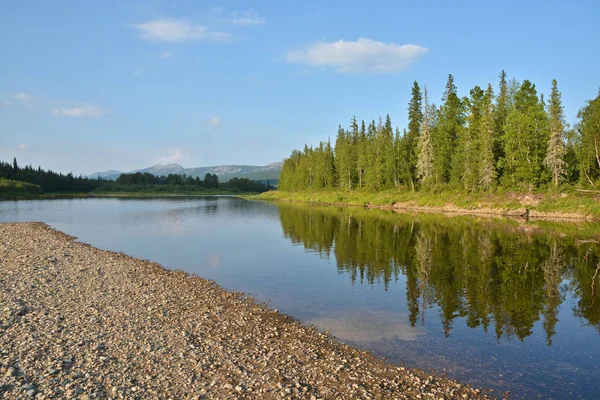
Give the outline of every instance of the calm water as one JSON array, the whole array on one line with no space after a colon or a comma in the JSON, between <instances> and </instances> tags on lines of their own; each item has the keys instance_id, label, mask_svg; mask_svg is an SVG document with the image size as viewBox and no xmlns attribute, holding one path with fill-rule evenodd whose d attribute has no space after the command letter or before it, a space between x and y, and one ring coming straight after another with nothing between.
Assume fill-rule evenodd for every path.
<instances>
[{"instance_id":1,"label":"calm water","mask_svg":"<svg viewBox=\"0 0 600 400\"><path fill-rule=\"evenodd\" d=\"M212 279L228 289L246 292L287 314L332 333L344 341L406 365L439 372L478 386L493 388L497 394L509 389L515 398L600 398L600 244L595 238L600 237L600 225L563 225L545 222L533 224L430 215L410 216L385 211L255 202L225 197L164 199L88 199L0 202L0 221L42 221L99 248L123 252Z\"/></svg>"}]
</instances>

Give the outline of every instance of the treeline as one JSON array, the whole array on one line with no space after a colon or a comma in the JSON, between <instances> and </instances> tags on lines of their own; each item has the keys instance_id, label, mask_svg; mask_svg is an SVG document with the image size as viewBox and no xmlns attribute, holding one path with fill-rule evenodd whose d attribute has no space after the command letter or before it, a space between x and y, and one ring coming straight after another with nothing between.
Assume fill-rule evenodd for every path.
<instances>
[{"instance_id":1,"label":"treeline","mask_svg":"<svg viewBox=\"0 0 600 400\"><path fill-rule=\"evenodd\" d=\"M170 174L167 176L158 176L148 173L137 172L130 174L122 174L117 178L115 182L106 182L103 186L96 190L98 192L201 192L211 191L234 192L255 192L262 193L273 188L269 185L259 181L255 181L245 178L233 178L225 182L219 182L218 175L207 173L203 179L184 175Z\"/></svg>"},{"instance_id":2,"label":"treeline","mask_svg":"<svg viewBox=\"0 0 600 400\"><path fill-rule=\"evenodd\" d=\"M459 97L453 76L449 75L440 107L428 101L427 90L414 81L408 112L408 126L401 134L397 127L394 131L389 115L383 120L359 123L354 116L348 130L339 127L334 147L330 142L322 142L316 147L305 146L303 151L294 150L289 158L283 164L279 186L281 190L295 191L339 188L348 190L363 189L374 192L394 188L405 188L413 191L423 188L453 187L468 191L486 191L499 188L526 190L554 187L565 184L578 184L595 187L600 185L600 95L586 104L579 112L577 124L570 129L564 118L561 96L556 80L552 81L550 95L547 102L528 79L520 83L513 79L507 82L507 74L502 71L497 95L489 84L485 89L477 86L470 90L468 97Z\"/></svg>"},{"instance_id":3,"label":"treeline","mask_svg":"<svg viewBox=\"0 0 600 400\"><path fill-rule=\"evenodd\" d=\"M23 182L35 185L39 185L44 192L57 193L61 193L90 192L103 185L105 181L101 179L92 179L82 176L75 176L71 173L65 174L57 173L50 170L46 171L38 167L37 169L30 166L20 167L15 157L12 164L0 161L0 178L5 178L10 180Z\"/></svg>"}]
</instances>

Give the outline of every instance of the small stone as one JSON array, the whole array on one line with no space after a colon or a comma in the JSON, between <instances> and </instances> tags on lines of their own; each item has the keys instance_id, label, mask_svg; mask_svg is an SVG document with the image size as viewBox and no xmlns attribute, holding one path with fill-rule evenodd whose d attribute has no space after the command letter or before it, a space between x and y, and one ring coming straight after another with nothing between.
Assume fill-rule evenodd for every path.
<instances>
[{"instance_id":1,"label":"small stone","mask_svg":"<svg viewBox=\"0 0 600 400\"><path fill-rule=\"evenodd\" d=\"M27 391L26 394L29 397L34 397L36 394L37 393L35 389L31 389Z\"/></svg>"}]
</instances>

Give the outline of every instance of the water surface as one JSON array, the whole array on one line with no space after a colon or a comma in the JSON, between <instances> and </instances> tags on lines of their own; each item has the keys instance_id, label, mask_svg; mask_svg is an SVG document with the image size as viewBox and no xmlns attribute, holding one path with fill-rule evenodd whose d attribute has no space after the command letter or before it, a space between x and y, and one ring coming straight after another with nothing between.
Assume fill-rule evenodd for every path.
<instances>
[{"instance_id":1,"label":"water surface","mask_svg":"<svg viewBox=\"0 0 600 400\"><path fill-rule=\"evenodd\" d=\"M600 226L589 224L528 223L433 215L405 215L386 211L256 202L227 197L156 199L79 199L0 202L0 221L42 221L99 248L123 252L212 279L228 289L246 292L287 314L328 331L344 341L406 365L440 373L501 393L508 390L516 397L569 398L600 398Z\"/></svg>"}]
</instances>

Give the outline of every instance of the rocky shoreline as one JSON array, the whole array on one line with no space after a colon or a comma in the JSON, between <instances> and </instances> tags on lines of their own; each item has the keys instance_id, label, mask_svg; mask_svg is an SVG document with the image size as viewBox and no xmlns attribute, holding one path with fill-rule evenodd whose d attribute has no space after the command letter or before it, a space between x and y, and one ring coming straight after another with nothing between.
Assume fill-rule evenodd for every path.
<instances>
[{"instance_id":1,"label":"rocky shoreline","mask_svg":"<svg viewBox=\"0 0 600 400\"><path fill-rule=\"evenodd\" d=\"M303 399L340 399L421 398L442 399L488 398L484 392L445 378L387 363L366 352L341 343L333 337L306 326L241 294L224 290L213 282L179 271L166 270L158 264L117 253L99 250L40 223L1 223L0 228L0 398L74 398L83 399L106 398L118 399L127 398L196 399L200 398Z\"/></svg>"}]
</instances>

